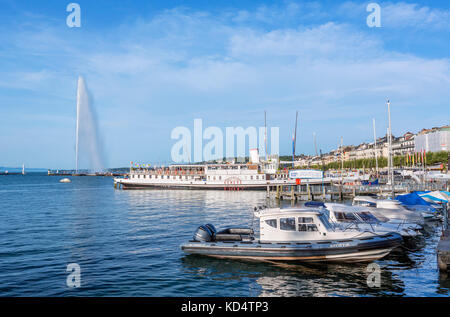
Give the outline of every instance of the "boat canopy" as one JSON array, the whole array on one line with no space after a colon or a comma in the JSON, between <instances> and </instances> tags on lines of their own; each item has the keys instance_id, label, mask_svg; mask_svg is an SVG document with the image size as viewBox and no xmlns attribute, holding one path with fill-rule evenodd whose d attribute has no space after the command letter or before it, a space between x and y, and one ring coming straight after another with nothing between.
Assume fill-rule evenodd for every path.
<instances>
[{"instance_id":1,"label":"boat canopy","mask_svg":"<svg viewBox=\"0 0 450 317\"><path fill-rule=\"evenodd\" d=\"M422 194L420 194L421 197L426 200L433 203L448 203L450 199L449 200L449 196L444 193L446 192L435 191L431 191L433 192L429 192Z\"/></svg>"},{"instance_id":2,"label":"boat canopy","mask_svg":"<svg viewBox=\"0 0 450 317\"><path fill-rule=\"evenodd\" d=\"M419 205L430 206L431 204L425 200L418 194L415 192L413 192L409 194L399 195L395 199L408 206L415 205Z\"/></svg>"}]
</instances>

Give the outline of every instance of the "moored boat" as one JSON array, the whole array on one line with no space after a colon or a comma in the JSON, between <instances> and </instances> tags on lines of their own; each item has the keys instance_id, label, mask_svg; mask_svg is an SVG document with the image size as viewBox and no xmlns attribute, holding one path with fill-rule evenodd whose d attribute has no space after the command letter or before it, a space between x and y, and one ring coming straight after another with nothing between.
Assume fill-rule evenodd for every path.
<instances>
[{"instance_id":1,"label":"moored boat","mask_svg":"<svg viewBox=\"0 0 450 317\"><path fill-rule=\"evenodd\" d=\"M305 208L292 208L286 209L274 208L257 209L254 213L259 219L260 227L260 237L255 237L251 228L229 228L224 231L218 231L210 224L199 227L191 241L182 245L181 249L187 253L215 257L267 261L267 260L280 261L329 262L363 262L376 260L385 256L402 242L402 238L398 233L392 232L381 234L376 234L372 232L363 232L351 229L344 231L330 223L323 211Z\"/></svg>"},{"instance_id":2,"label":"moored boat","mask_svg":"<svg viewBox=\"0 0 450 317\"><path fill-rule=\"evenodd\" d=\"M354 228L363 231L368 231L380 234L385 234L391 232L395 232L399 234L404 238L413 238L421 235L422 226L417 224L399 220L389 220L388 218L384 219L380 215L376 216L367 207L355 206L349 206L337 203L325 203L326 210L329 211L329 217L331 221L340 225L342 229Z\"/></svg>"}]
</instances>

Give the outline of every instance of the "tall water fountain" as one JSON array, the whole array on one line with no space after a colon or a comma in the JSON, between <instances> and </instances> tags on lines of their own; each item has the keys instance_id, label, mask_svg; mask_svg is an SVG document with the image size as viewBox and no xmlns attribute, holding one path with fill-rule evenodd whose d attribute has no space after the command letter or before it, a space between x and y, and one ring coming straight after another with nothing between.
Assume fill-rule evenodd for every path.
<instances>
[{"instance_id":1,"label":"tall water fountain","mask_svg":"<svg viewBox=\"0 0 450 317\"><path fill-rule=\"evenodd\" d=\"M79 169L86 169L95 172L103 171L103 161L102 148L99 136L96 117L91 105L89 94L84 80L82 76L79 76L78 80L77 97L77 108L76 131L76 173L78 173Z\"/></svg>"}]
</instances>

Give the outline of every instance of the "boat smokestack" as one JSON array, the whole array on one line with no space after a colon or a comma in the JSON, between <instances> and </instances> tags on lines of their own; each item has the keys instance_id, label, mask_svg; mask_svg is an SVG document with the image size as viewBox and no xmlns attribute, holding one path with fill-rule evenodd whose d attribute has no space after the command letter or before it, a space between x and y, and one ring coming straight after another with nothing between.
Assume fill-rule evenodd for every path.
<instances>
[{"instance_id":1,"label":"boat smokestack","mask_svg":"<svg viewBox=\"0 0 450 317\"><path fill-rule=\"evenodd\" d=\"M259 151L256 147L255 149L250 149L250 162L255 164L259 164Z\"/></svg>"}]
</instances>

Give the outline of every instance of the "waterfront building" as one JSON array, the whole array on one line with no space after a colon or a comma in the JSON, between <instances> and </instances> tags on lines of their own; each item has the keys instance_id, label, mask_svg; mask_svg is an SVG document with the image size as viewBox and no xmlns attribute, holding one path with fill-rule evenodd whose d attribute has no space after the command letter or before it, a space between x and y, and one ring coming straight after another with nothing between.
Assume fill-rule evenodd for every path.
<instances>
[{"instance_id":1,"label":"waterfront building","mask_svg":"<svg viewBox=\"0 0 450 317\"><path fill-rule=\"evenodd\" d=\"M446 126L439 129L420 131L423 133L418 134L415 138L415 152L419 152L425 150L423 151L429 152L450 151L450 126Z\"/></svg>"}]
</instances>

